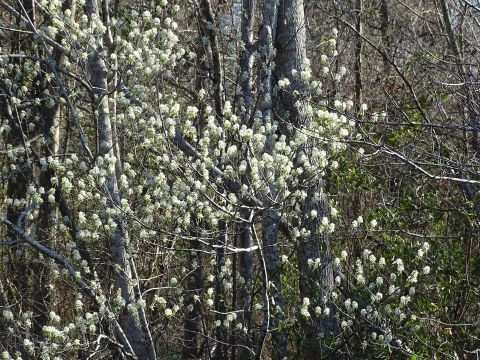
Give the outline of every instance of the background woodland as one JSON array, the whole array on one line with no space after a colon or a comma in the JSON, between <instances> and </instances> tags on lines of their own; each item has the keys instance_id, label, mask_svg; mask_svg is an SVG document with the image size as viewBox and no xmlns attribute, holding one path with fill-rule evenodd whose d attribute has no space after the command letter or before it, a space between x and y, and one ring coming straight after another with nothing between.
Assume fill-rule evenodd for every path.
<instances>
[{"instance_id":1,"label":"background woodland","mask_svg":"<svg viewBox=\"0 0 480 360\"><path fill-rule=\"evenodd\" d=\"M309 0L155 0L151 1L91 0L0 0L0 351L4 359L472 359L479 357L480 251L479 237L480 95L479 90L480 6L477 0Z\"/></svg>"}]
</instances>

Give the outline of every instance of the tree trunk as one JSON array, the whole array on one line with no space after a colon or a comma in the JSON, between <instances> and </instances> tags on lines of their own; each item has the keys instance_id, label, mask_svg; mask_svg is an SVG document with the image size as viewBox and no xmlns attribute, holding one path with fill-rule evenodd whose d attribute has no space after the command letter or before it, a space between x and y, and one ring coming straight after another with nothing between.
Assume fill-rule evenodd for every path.
<instances>
[{"instance_id":1,"label":"tree trunk","mask_svg":"<svg viewBox=\"0 0 480 360\"><path fill-rule=\"evenodd\" d=\"M356 0L355 8L356 22L355 26L356 30L355 53L355 62L354 66L355 80L355 109L356 113L359 113L362 102L362 79L361 75L362 71L362 56L363 40L361 36L362 32L362 5L363 7L362 0Z\"/></svg>"},{"instance_id":2,"label":"tree trunk","mask_svg":"<svg viewBox=\"0 0 480 360\"><path fill-rule=\"evenodd\" d=\"M328 353L324 345L323 339L335 337L337 330L336 321L332 306L329 316L319 317L312 309L318 306L325 306L324 298L328 298L334 283L333 267L331 251L327 235L319 230L321 218L328 217L328 201L319 180L309 180L309 171L305 168L299 182L307 184L303 188L307 195L301 207L302 218L299 223L299 228L304 228L310 232L309 238L299 240L297 247L297 255L299 267L299 285L301 298L310 298L310 311L311 321L308 322L304 340L301 346L300 352L305 359L320 358ZM277 109L278 121L292 124L295 130L288 130L289 126L283 126L284 134L290 139L295 136L295 131L302 131L309 128L310 119L306 115L305 108L308 104L309 91L306 82L298 75L294 76L291 71L301 72L307 64L305 22L303 0L284 0L279 4L278 23L278 29L276 39L276 45L277 55L276 59L278 78L286 77L290 80L290 89L286 91L280 91L277 100ZM312 146L307 142L299 150L299 157L303 154L310 158ZM309 259L320 259L321 265L320 269L312 270L307 263ZM311 217L312 210L316 211L317 217ZM298 161L296 166L304 166Z\"/></svg>"},{"instance_id":3,"label":"tree trunk","mask_svg":"<svg viewBox=\"0 0 480 360\"><path fill-rule=\"evenodd\" d=\"M388 80L390 66L389 57L391 53L390 31L389 28L389 15L388 0L381 0L380 9L381 23L380 27L382 39L383 47L383 51L382 55L384 68L384 76L387 82ZM356 35L359 36L359 34Z\"/></svg>"},{"instance_id":4,"label":"tree trunk","mask_svg":"<svg viewBox=\"0 0 480 360\"><path fill-rule=\"evenodd\" d=\"M100 55L104 49L102 39L98 37L95 50L90 59L91 83L94 93L93 98L95 109L98 113L97 121L98 127L98 143L99 155L113 157L113 148L112 128L110 120L107 93L108 86L107 79L107 70L103 59ZM128 250L129 242L126 226L126 219L117 216L115 220L117 227L110 239L110 245L113 264L121 270L113 272L116 287L121 290L121 294L127 305L136 306L136 296L134 287L132 283L134 265ZM150 339L146 339L144 331L149 332L145 328L146 324L142 324L138 311L131 311L126 308L120 316L119 322L136 356L140 359L154 358L154 350ZM108 176L104 185L108 200L106 205L115 209L121 208L121 202L115 169ZM87 0L86 7L90 19L99 16L98 3L94 0Z\"/></svg>"},{"instance_id":5,"label":"tree trunk","mask_svg":"<svg viewBox=\"0 0 480 360\"><path fill-rule=\"evenodd\" d=\"M275 203L278 191L275 185L274 169L263 176L271 179L268 191L263 198L263 206L267 209L263 212L262 223L262 234L265 262L269 281L272 285L272 291L271 295L272 301L270 310L273 317L270 328L272 332L273 346L273 359L284 359L287 355L287 338L282 325L284 318L284 306L280 273L280 264L278 244L278 229L280 220L279 209L281 205ZM264 63L260 74L261 88L264 92L260 94L259 108L262 113L264 125L268 123L273 124L274 119L273 106L273 79L274 41L277 27L278 7L276 0L272 0L265 3L263 22L260 33L259 46ZM275 134L268 133L265 145L265 153L273 155Z\"/></svg>"},{"instance_id":6,"label":"tree trunk","mask_svg":"<svg viewBox=\"0 0 480 360\"><path fill-rule=\"evenodd\" d=\"M202 246L200 241L196 240L202 235L197 231L193 230L191 234L194 239L189 241L192 251L188 253L189 274L190 274L187 287L189 291L185 299L184 305L187 309L191 308L191 311L187 311L184 323L184 343L181 358L184 360L198 359L205 354L201 345L202 325L202 311L201 300L195 298L202 295L204 287L204 254L201 250ZM198 220L194 218L193 226L198 226Z\"/></svg>"},{"instance_id":7,"label":"tree trunk","mask_svg":"<svg viewBox=\"0 0 480 360\"><path fill-rule=\"evenodd\" d=\"M243 280L243 284L239 286L237 300L239 300L239 308L243 309L243 316L239 317L237 321L242 323L243 335L239 335L239 345L242 345L237 349L238 359L249 359L253 357L252 351L253 347L252 331L252 309L253 305L252 300L253 286L252 281L254 257L252 251L240 252L239 269L240 276ZM252 248L254 244L251 228L248 224L242 222L240 225L240 230L241 248ZM251 210L242 210L240 214L242 218L249 219L251 214Z\"/></svg>"},{"instance_id":8,"label":"tree trunk","mask_svg":"<svg viewBox=\"0 0 480 360\"><path fill-rule=\"evenodd\" d=\"M220 247L217 253L216 274L215 310L217 311L216 320L220 322L220 326L216 326L216 338L218 342L216 345L216 350L213 359L216 360L227 360L227 355L228 349L227 345L228 339L228 328L225 327L226 313L227 309L226 304L226 294L224 286L225 276L221 269L225 266L226 260L225 248L227 244L226 225L225 219L219 222L219 230L220 234L218 244Z\"/></svg>"}]
</instances>

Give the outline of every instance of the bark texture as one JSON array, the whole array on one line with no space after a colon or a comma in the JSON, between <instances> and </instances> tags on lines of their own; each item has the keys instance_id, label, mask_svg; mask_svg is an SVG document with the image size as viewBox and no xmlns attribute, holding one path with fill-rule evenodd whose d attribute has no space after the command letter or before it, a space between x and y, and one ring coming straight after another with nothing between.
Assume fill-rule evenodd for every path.
<instances>
[{"instance_id":1,"label":"bark texture","mask_svg":"<svg viewBox=\"0 0 480 360\"><path fill-rule=\"evenodd\" d=\"M98 113L97 122L98 136L97 145L98 155L114 157L112 129L112 125L110 121L107 93L108 86L107 77L107 70L103 59L100 55L104 49L102 38L98 37L95 50L91 57L90 64L90 80L93 91L93 100L95 109ZM115 217L117 228L109 240L113 264L121 270L114 270L114 278L116 287L121 290L121 294L127 305L131 305L135 307L139 293L134 287L132 283L134 268L133 260L129 253L129 243L126 225L126 220L121 217ZM148 331L147 324L142 321L138 311L130 311L125 308L119 319L119 323L135 354L140 359L154 359L155 353L151 340L146 338ZM108 197L107 206L116 209L121 208L121 200L115 170L107 176L104 187ZM89 0L85 5L90 19L99 17L99 9L96 0Z\"/></svg>"},{"instance_id":2,"label":"bark texture","mask_svg":"<svg viewBox=\"0 0 480 360\"><path fill-rule=\"evenodd\" d=\"M311 319L308 323L305 337L300 350L301 354L305 359L320 358L329 353L325 345L325 339L333 338L337 333L337 326L332 306L329 316L318 317L312 309L316 306L328 307L328 303L323 300L328 298L334 283L334 277L331 250L327 235L320 229L320 220L324 217L329 217L329 210L328 201L323 189L321 179L312 178L306 168L299 182L307 195L301 206L302 218L299 225L309 231L309 237L300 239L297 248L297 255L299 267L299 284L301 297L310 299L310 309ZM277 53L276 61L278 78L289 78L291 86L289 91L280 91L276 105L278 121L283 124L282 131L289 139L293 139L297 131L303 131L309 127L310 119L306 114L305 107L308 106L309 92L307 83L298 75L307 64L304 5L302 0L285 0L279 5L278 24L275 46ZM310 157L312 147L309 140L299 150L297 166L302 166L299 160L302 155ZM321 265L320 269L312 270L308 264L308 259L320 259ZM311 217L312 210L316 211L317 217Z\"/></svg>"}]
</instances>

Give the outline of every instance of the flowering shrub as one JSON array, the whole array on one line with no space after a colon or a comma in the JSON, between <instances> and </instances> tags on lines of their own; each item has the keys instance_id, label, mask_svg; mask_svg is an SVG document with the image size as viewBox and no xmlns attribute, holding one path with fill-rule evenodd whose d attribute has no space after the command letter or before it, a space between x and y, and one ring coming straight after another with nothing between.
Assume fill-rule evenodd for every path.
<instances>
[{"instance_id":1,"label":"flowering shrub","mask_svg":"<svg viewBox=\"0 0 480 360\"><path fill-rule=\"evenodd\" d=\"M289 351L303 357L310 347L319 347L323 354L372 352L383 356L394 350L413 356L427 347L428 328L422 314L421 297L433 288L427 281L430 271L429 242L414 243L413 258L401 258L393 251L362 250L357 257L328 240L345 231L381 232L382 219L358 216L346 228L336 202L328 199L329 173L343 170L348 145L362 138L350 113L354 102L339 97L324 102L324 83L340 84L349 71L343 66L332 72L337 55L335 38L321 42L321 75L317 78L306 55L296 63L281 63L278 58L306 52L284 49L270 37L266 6L263 29L257 43L236 33L238 19L213 10L206 0L198 36L191 40L188 20L200 16L198 9L171 5L164 1L145 4L141 11L136 4L105 12L95 0L73 2L43 1L35 4L41 20L35 20L25 8L18 11L3 1L2 28L24 37L0 55L0 87L5 114L2 118L2 209L3 234L0 290L2 315L0 331L5 342L3 358L70 358L81 355L146 359L182 352L182 358L197 358L238 352L239 357L261 356L269 341L274 359L286 357ZM366 116L369 108L364 103L356 117ZM289 14L277 24L290 24Z\"/></svg>"}]
</instances>

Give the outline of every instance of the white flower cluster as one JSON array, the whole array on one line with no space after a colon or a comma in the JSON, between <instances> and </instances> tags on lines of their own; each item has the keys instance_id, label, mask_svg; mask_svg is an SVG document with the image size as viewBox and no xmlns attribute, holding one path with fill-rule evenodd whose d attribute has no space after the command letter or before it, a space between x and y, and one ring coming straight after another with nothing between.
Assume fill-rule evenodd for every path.
<instances>
[{"instance_id":1,"label":"white flower cluster","mask_svg":"<svg viewBox=\"0 0 480 360\"><path fill-rule=\"evenodd\" d=\"M389 342L393 335L392 331L398 331L409 337L409 332L417 331L421 326L417 316L410 308L413 299L417 294L417 289L414 285L420 282L420 277L429 273L430 269L428 265L423 266L422 271L417 270L414 266L419 266L423 256L430 248L429 243L422 243L418 250L421 256L417 256L413 262L407 264L413 268L405 275L407 263L399 258L393 259L388 265L384 257L377 258L371 250L367 249L363 250L361 257L357 259L354 266L350 269L349 264L341 261L347 257L347 251L342 251L336 263L341 268L342 272L351 272L358 286L354 297L350 296L343 299L338 295L346 292L341 290L332 292L331 299L336 304L340 317L340 327L346 331L354 324L360 325L364 324L377 331L371 331L371 336L365 340L365 346L390 346ZM335 282L337 288L345 285L338 276ZM408 318L412 319L407 331L403 321ZM388 331L384 330L388 323ZM422 286L428 286L425 282Z\"/></svg>"}]
</instances>

